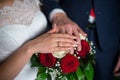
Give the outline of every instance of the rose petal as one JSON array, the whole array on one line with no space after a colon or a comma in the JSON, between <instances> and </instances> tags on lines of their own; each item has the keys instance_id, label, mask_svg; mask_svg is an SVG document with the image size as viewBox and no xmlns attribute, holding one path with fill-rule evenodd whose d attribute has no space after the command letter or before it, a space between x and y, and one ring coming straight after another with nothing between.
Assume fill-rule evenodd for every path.
<instances>
[{"instance_id":1,"label":"rose petal","mask_svg":"<svg viewBox=\"0 0 120 80\"><path fill-rule=\"evenodd\" d=\"M39 60L41 64L47 67L51 67L55 66L57 59L54 57L53 56L51 53L41 54L41 52L38 56Z\"/></svg>"},{"instance_id":2,"label":"rose petal","mask_svg":"<svg viewBox=\"0 0 120 80\"><path fill-rule=\"evenodd\" d=\"M63 73L67 74L68 73L75 72L80 65L79 61L78 61L77 57L76 57L73 55L68 53L64 58L62 58L61 62L60 60L60 65L62 72Z\"/></svg>"}]
</instances>

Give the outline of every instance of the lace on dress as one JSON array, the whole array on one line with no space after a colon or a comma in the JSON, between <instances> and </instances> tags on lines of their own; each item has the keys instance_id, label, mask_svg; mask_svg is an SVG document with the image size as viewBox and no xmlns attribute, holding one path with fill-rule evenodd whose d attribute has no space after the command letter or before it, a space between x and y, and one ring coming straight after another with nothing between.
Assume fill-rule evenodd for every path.
<instances>
[{"instance_id":1,"label":"lace on dress","mask_svg":"<svg viewBox=\"0 0 120 80\"><path fill-rule=\"evenodd\" d=\"M6 6L1 9L0 10L0 27L5 26L3 25L17 24L30 25L34 16L35 16L36 12L40 9L39 6L39 0L15 0L12 6Z\"/></svg>"}]
</instances>

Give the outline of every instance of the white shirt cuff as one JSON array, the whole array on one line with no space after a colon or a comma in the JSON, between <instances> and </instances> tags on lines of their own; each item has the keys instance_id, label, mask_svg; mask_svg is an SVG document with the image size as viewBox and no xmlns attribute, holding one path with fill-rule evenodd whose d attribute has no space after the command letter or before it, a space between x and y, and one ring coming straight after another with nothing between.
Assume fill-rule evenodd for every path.
<instances>
[{"instance_id":1,"label":"white shirt cuff","mask_svg":"<svg viewBox=\"0 0 120 80\"><path fill-rule=\"evenodd\" d=\"M89 20L88 18L89 23L94 23L95 19L96 18L90 15L89 16Z\"/></svg>"},{"instance_id":2,"label":"white shirt cuff","mask_svg":"<svg viewBox=\"0 0 120 80\"><path fill-rule=\"evenodd\" d=\"M49 20L52 21L53 17L56 13L62 13L66 14L62 9L58 8L54 9L53 9L50 14L49 16Z\"/></svg>"}]
</instances>

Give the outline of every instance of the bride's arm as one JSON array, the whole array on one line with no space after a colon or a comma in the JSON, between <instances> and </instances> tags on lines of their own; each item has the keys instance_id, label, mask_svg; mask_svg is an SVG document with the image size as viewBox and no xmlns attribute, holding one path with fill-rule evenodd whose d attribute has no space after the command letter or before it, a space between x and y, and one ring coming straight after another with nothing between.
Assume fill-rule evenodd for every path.
<instances>
[{"instance_id":1,"label":"bride's arm","mask_svg":"<svg viewBox=\"0 0 120 80\"><path fill-rule=\"evenodd\" d=\"M28 45L25 45L23 46L16 51L4 61L0 64L0 76L1 80L11 80L15 78L15 75L16 77L28 61L32 55L30 48Z\"/></svg>"},{"instance_id":2,"label":"bride's arm","mask_svg":"<svg viewBox=\"0 0 120 80\"><path fill-rule=\"evenodd\" d=\"M14 2L14 0L0 0L0 9L4 7L5 6L11 6Z\"/></svg>"},{"instance_id":3,"label":"bride's arm","mask_svg":"<svg viewBox=\"0 0 120 80\"><path fill-rule=\"evenodd\" d=\"M3 80L11 80L15 78L23 68L25 65L30 59L33 54L34 53L38 52L43 53L51 53L55 51L68 50L69 50L76 46L77 43L74 41L75 37L67 34L61 34L63 33L58 34L56 33L54 34L50 33L46 33L33 40L29 41L26 43L12 54L5 60L0 64L0 79ZM59 41L59 45L58 43Z\"/></svg>"}]
</instances>

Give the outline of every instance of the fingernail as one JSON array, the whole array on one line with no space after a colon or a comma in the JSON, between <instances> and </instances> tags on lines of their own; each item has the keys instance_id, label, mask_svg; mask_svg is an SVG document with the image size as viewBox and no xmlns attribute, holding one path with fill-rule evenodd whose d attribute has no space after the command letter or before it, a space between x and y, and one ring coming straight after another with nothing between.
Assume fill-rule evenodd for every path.
<instances>
[{"instance_id":1,"label":"fingernail","mask_svg":"<svg viewBox=\"0 0 120 80\"><path fill-rule=\"evenodd\" d=\"M78 38L74 36L71 38L75 39Z\"/></svg>"},{"instance_id":2,"label":"fingernail","mask_svg":"<svg viewBox=\"0 0 120 80\"><path fill-rule=\"evenodd\" d=\"M74 50L77 50L76 46L75 48L74 46Z\"/></svg>"},{"instance_id":3,"label":"fingernail","mask_svg":"<svg viewBox=\"0 0 120 80\"><path fill-rule=\"evenodd\" d=\"M77 47L79 45L75 44L74 43L73 47Z\"/></svg>"},{"instance_id":4,"label":"fingernail","mask_svg":"<svg viewBox=\"0 0 120 80\"><path fill-rule=\"evenodd\" d=\"M80 43L75 41L75 44L79 44Z\"/></svg>"}]
</instances>

